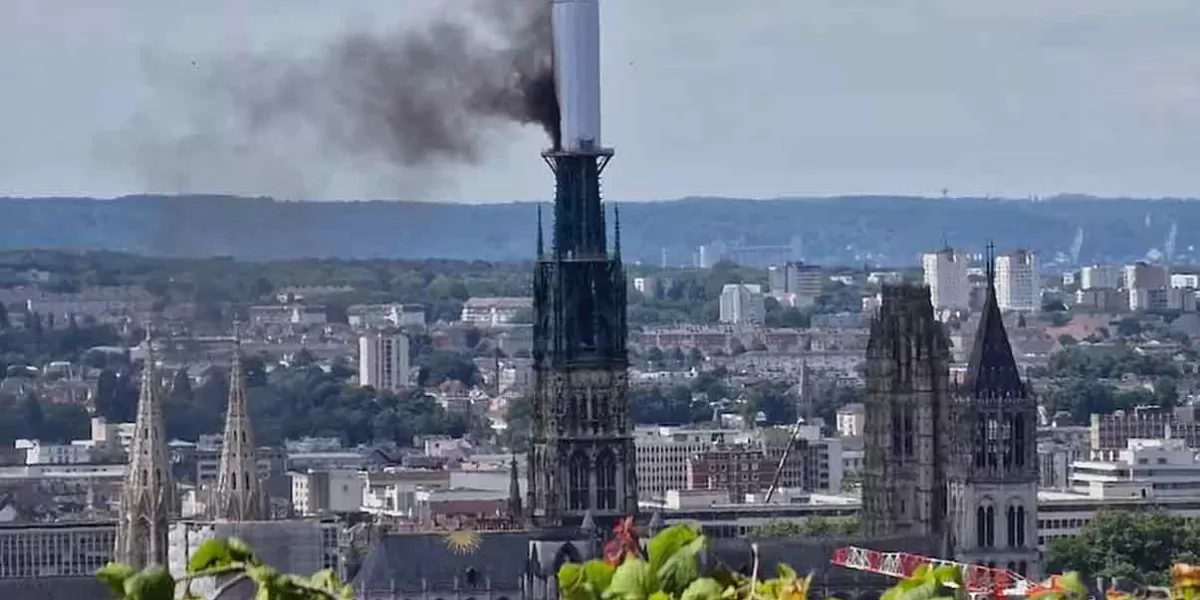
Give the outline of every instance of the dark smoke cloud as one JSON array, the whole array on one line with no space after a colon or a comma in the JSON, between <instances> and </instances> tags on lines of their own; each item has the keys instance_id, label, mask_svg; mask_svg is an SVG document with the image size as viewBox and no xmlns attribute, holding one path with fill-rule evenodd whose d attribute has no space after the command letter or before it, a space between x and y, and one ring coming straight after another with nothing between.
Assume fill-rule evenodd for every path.
<instances>
[{"instance_id":1,"label":"dark smoke cloud","mask_svg":"<svg viewBox=\"0 0 1200 600\"><path fill-rule=\"evenodd\" d=\"M275 194L285 190L298 196L316 190L329 175L318 172L297 173L315 162L351 162L361 169L363 161L380 165L373 176L402 194L412 192L413 183L444 165L479 162L498 132L512 123L541 126L556 146L559 140L559 111L554 84L549 0L477 0L470 8L419 27L380 34L354 30L321 46L287 53L200 57L183 66L164 64L161 58L148 69L156 101L120 134L105 139L101 149L106 159L133 162L154 192L210 191Z\"/></svg>"}]
</instances>

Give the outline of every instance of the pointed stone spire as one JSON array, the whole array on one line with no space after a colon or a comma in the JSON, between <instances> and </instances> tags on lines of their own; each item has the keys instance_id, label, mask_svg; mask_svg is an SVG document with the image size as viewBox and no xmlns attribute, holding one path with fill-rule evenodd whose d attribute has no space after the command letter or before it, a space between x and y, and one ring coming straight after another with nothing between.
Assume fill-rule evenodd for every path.
<instances>
[{"instance_id":1,"label":"pointed stone spire","mask_svg":"<svg viewBox=\"0 0 1200 600\"><path fill-rule=\"evenodd\" d=\"M234 521L253 521L266 519L266 499L258 476L256 446L249 418L245 384L241 359L240 333L239 324L235 321L234 328L235 345L230 374L230 388L217 485L209 503L210 516L215 519Z\"/></svg>"},{"instance_id":2,"label":"pointed stone spire","mask_svg":"<svg viewBox=\"0 0 1200 600\"><path fill-rule=\"evenodd\" d=\"M510 474L509 507L510 519L516 521L520 521L522 517L522 503L520 495L520 489L518 469L515 453L510 460Z\"/></svg>"},{"instance_id":3,"label":"pointed stone spire","mask_svg":"<svg viewBox=\"0 0 1200 600\"><path fill-rule=\"evenodd\" d=\"M120 512L116 543L115 559L139 570L149 565L167 566L169 514L174 508L174 487L170 477L164 421L159 396L159 378L150 326L146 325L146 356L143 368L134 434L129 453L129 461L120 503Z\"/></svg>"},{"instance_id":4,"label":"pointed stone spire","mask_svg":"<svg viewBox=\"0 0 1200 600\"><path fill-rule=\"evenodd\" d=\"M537 207L537 231L536 254L539 259L544 255L544 242L543 231L542 210L540 202Z\"/></svg>"},{"instance_id":5,"label":"pointed stone spire","mask_svg":"<svg viewBox=\"0 0 1200 600\"><path fill-rule=\"evenodd\" d=\"M587 510L579 527L581 533L588 535L594 534L598 532L594 517L591 510Z\"/></svg>"},{"instance_id":6,"label":"pointed stone spire","mask_svg":"<svg viewBox=\"0 0 1200 600\"><path fill-rule=\"evenodd\" d=\"M963 389L976 397L1006 397L1023 398L1026 392L1013 356L1013 352L1004 327L1003 316L998 304L995 286L994 247L989 241L986 253L987 295L980 319L963 384Z\"/></svg>"}]
</instances>

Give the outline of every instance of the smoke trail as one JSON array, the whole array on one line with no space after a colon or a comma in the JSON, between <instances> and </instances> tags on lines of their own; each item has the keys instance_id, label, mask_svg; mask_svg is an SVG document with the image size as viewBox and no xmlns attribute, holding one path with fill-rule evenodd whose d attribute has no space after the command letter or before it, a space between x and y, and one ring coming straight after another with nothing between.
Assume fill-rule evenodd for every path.
<instances>
[{"instance_id":1,"label":"smoke trail","mask_svg":"<svg viewBox=\"0 0 1200 600\"><path fill-rule=\"evenodd\" d=\"M549 0L477 0L468 10L434 20L424 26L381 34L353 31L305 53L200 57L187 68L162 63L161 55L148 69L156 102L118 134L102 139L96 150L105 161L125 161L136 168L153 191L174 193L204 191L245 194L316 194L340 173L332 163L352 164L356 173L371 171L372 187L402 194L428 187L440 166L480 162L497 133L513 123L541 126L556 146L559 141L559 109L554 86Z\"/></svg>"}]
</instances>

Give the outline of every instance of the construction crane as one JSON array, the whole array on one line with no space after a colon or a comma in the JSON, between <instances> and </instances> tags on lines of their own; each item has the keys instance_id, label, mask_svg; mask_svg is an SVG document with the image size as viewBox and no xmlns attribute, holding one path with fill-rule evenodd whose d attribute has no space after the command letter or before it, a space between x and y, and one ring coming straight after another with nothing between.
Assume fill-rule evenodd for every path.
<instances>
[{"instance_id":1,"label":"construction crane","mask_svg":"<svg viewBox=\"0 0 1200 600\"><path fill-rule=\"evenodd\" d=\"M792 429L787 443L781 456L764 499L764 503L769 504L776 490L781 479L788 458L795 445L801 428L805 421L803 415L797 419Z\"/></svg>"},{"instance_id":2,"label":"construction crane","mask_svg":"<svg viewBox=\"0 0 1200 600\"><path fill-rule=\"evenodd\" d=\"M926 565L933 567L949 565L959 569L967 592L973 598L988 598L1007 599L1017 597L1027 598L1061 588L1057 575L1042 583L1035 583L1018 574L1006 569L963 563L903 552L884 552L858 547L850 546L836 549L831 560L833 564L846 568L904 579L913 576L920 567Z\"/></svg>"}]
</instances>

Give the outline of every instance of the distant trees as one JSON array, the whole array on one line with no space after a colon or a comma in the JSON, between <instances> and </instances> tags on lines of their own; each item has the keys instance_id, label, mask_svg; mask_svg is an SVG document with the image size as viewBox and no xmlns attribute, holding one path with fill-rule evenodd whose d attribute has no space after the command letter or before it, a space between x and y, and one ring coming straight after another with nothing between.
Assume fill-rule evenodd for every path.
<instances>
[{"instance_id":1,"label":"distant trees","mask_svg":"<svg viewBox=\"0 0 1200 600\"><path fill-rule=\"evenodd\" d=\"M1173 562L1200 563L1200 525L1195 521L1156 510L1146 510L1141 512L1102 511L1075 536L1049 540L1045 554L1045 571L1053 573L1077 571L1085 577L1121 577L1138 583L1150 585L1169 585L1168 570Z\"/></svg>"}]
</instances>

